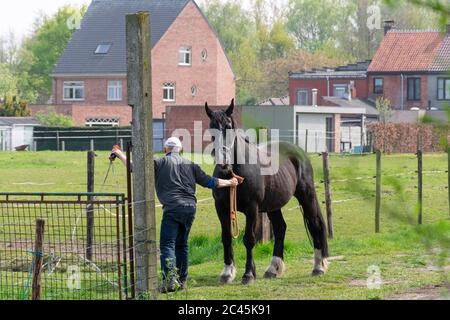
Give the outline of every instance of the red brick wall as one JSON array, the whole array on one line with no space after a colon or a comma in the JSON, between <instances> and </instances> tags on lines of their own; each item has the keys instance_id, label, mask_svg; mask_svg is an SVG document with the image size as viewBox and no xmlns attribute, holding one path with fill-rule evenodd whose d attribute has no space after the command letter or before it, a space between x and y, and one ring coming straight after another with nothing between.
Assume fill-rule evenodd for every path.
<instances>
[{"instance_id":1,"label":"red brick wall","mask_svg":"<svg viewBox=\"0 0 450 320\"><path fill-rule=\"evenodd\" d=\"M56 112L73 118L76 126L85 126L86 120L89 118L119 118L119 126L129 126L132 119L132 109L126 105L110 105L96 106L80 105L64 104L62 105L30 105L30 109L33 117L37 112L46 110L50 107L54 108Z\"/></svg>"},{"instance_id":2,"label":"red brick wall","mask_svg":"<svg viewBox=\"0 0 450 320\"><path fill-rule=\"evenodd\" d=\"M53 102L57 105L69 104L80 105L108 105L115 106L127 104L127 84L126 77L122 76L114 76L116 77L100 78L85 78L81 77L59 78L55 78L54 81ZM85 93L85 97L84 101L65 101L63 98L63 89L64 81L84 81ZM122 101L108 101L107 96L108 80L122 80Z\"/></svg>"},{"instance_id":3,"label":"red brick wall","mask_svg":"<svg viewBox=\"0 0 450 320\"><path fill-rule=\"evenodd\" d=\"M206 114L204 106L170 106L166 108L166 137L170 137L175 130L180 129L186 129L191 135L192 139L189 145L194 146L194 121L202 121L202 135L209 128L210 120ZM241 119L242 107L235 107L233 116L237 127L241 127ZM228 107L224 106L225 107L209 107L213 110L220 109L225 109ZM186 152L190 151L188 147L189 143L183 143ZM204 147L211 142L204 142L202 147Z\"/></svg>"},{"instance_id":4,"label":"red brick wall","mask_svg":"<svg viewBox=\"0 0 450 320\"><path fill-rule=\"evenodd\" d=\"M213 105L227 105L235 96L235 79L234 74L218 39L216 35L193 2L189 2L179 16L152 50L152 82L153 118L162 119L166 106L177 105L204 105L205 101ZM53 86L53 102L58 105L69 104L91 107L80 110L80 115L76 118L77 123L82 120L81 110L89 112L89 116L114 116L117 110L123 110L119 108L104 109L91 106L111 106L122 107L127 104L126 77L94 78L72 77L68 78L55 78ZM70 81L83 80L85 84L85 101L63 101L63 81ZM119 102L107 101L107 80L123 80L123 99ZM178 53L181 46L190 46L192 50L192 66L178 66ZM164 82L174 82L176 86L176 102L163 102L163 86ZM207 49L209 55L205 61L201 58L202 49ZM194 98L191 93L191 88L194 84L197 88L198 92ZM120 116L127 118L126 112Z\"/></svg>"},{"instance_id":5,"label":"red brick wall","mask_svg":"<svg viewBox=\"0 0 450 320\"><path fill-rule=\"evenodd\" d=\"M307 89L311 91L313 89L318 89L318 105L326 106L331 104L325 101L322 97L326 96L328 95L327 86L327 80L325 79L308 80L300 79L290 79L289 84L289 93L291 104L295 105L297 100L297 89ZM348 84L352 81L354 81L356 90L354 94L354 98L364 99L367 98L368 90L367 81L359 79L360 80L339 80L329 79L329 95L332 96L333 94L333 84ZM312 99L310 92L309 102L311 103Z\"/></svg>"},{"instance_id":6,"label":"red brick wall","mask_svg":"<svg viewBox=\"0 0 450 320\"><path fill-rule=\"evenodd\" d=\"M381 76L369 75L368 79L369 91L369 97L374 100L375 100L379 97L383 96L391 101L391 103L394 109L401 110L402 101L401 84L401 75L385 75ZM404 110L408 110L414 107L417 107L422 109L426 109L428 105L428 80L427 76L421 75L413 77L421 77L421 101L407 101L407 78L408 77L404 76L403 90L403 100ZM383 78L384 80L383 90L383 94L373 94L373 78Z\"/></svg>"}]
</instances>

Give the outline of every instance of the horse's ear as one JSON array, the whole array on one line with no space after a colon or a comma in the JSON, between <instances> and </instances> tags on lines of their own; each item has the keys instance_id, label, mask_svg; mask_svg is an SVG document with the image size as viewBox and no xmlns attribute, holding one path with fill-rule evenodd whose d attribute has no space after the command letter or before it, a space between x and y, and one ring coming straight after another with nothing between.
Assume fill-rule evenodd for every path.
<instances>
[{"instance_id":1,"label":"horse's ear","mask_svg":"<svg viewBox=\"0 0 450 320\"><path fill-rule=\"evenodd\" d=\"M210 119L212 118L213 111L209 108L207 101L205 104L205 109L207 114Z\"/></svg>"},{"instance_id":2,"label":"horse's ear","mask_svg":"<svg viewBox=\"0 0 450 320\"><path fill-rule=\"evenodd\" d=\"M235 101L233 98L229 107L226 111L226 115L229 117L231 117L232 113L233 114L235 104L234 100Z\"/></svg>"}]
</instances>

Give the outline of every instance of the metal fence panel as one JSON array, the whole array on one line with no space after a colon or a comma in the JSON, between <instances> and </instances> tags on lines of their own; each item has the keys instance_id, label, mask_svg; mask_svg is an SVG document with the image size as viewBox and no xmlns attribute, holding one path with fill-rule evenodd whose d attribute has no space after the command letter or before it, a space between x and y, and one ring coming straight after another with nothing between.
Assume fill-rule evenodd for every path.
<instances>
[{"instance_id":1,"label":"metal fence panel","mask_svg":"<svg viewBox=\"0 0 450 320\"><path fill-rule=\"evenodd\" d=\"M127 222L125 211L125 197L121 194L48 194L0 193L0 300L28 300L31 296L31 274L33 267L34 244L36 219L41 218L45 220L45 226L43 246L43 265L41 271L41 300L107 300L128 298L129 292L127 257L128 253ZM93 213L92 242L88 246L88 211ZM88 260L88 248L92 254Z\"/></svg>"}]
</instances>

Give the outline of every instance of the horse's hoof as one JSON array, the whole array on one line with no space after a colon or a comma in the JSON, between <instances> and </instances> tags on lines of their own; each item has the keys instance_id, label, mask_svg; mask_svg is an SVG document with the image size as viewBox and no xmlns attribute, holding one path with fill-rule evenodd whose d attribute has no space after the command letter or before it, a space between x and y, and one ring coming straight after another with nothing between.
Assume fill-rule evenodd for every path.
<instances>
[{"instance_id":1,"label":"horse's hoof","mask_svg":"<svg viewBox=\"0 0 450 320\"><path fill-rule=\"evenodd\" d=\"M221 275L220 276L220 283L223 284L231 284L234 280L236 276L236 269L234 265L225 265L224 269Z\"/></svg>"},{"instance_id":2,"label":"horse's hoof","mask_svg":"<svg viewBox=\"0 0 450 320\"><path fill-rule=\"evenodd\" d=\"M275 273L271 273L273 272L266 271L264 275L264 278L267 279L277 278L277 274Z\"/></svg>"},{"instance_id":3,"label":"horse's hoof","mask_svg":"<svg viewBox=\"0 0 450 320\"><path fill-rule=\"evenodd\" d=\"M312 275L313 277L317 276L321 276L325 274L326 273L322 270L316 270L316 269L312 271Z\"/></svg>"},{"instance_id":4,"label":"horse's hoof","mask_svg":"<svg viewBox=\"0 0 450 320\"><path fill-rule=\"evenodd\" d=\"M254 283L255 281L255 277L252 275L244 275L244 277L242 279L242 284L245 285L249 285Z\"/></svg>"},{"instance_id":5,"label":"horse's hoof","mask_svg":"<svg viewBox=\"0 0 450 320\"><path fill-rule=\"evenodd\" d=\"M263 277L267 279L272 278L278 278L282 277L285 271L285 265L282 259L274 256L271 263L267 269Z\"/></svg>"}]
</instances>

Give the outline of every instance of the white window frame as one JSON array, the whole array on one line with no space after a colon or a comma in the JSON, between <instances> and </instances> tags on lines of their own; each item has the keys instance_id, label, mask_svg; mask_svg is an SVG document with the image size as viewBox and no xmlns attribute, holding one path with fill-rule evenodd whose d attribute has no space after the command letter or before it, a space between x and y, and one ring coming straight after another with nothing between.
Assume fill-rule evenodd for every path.
<instances>
[{"instance_id":1,"label":"white window frame","mask_svg":"<svg viewBox=\"0 0 450 320\"><path fill-rule=\"evenodd\" d=\"M344 84L334 84L333 87L333 97L335 97L346 98L348 93L348 85ZM337 91L338 92L344 93L341 95L336 95Z\"/></svg>"},{"instance_id":2,"label":"white window frame","mask_svg":"<svg viewBox=\"0 0 450 320\"><path fill-rule=\"evenodd\" d=\"M108 80L107 93L107 100L110 101L122 101L122 81L120 80ZM111 93L113 93L112 97L111 94Z\"/></svg>"},{"instance_id":3,"label":"white window frame","mask_svg":"<svg viewBox=\"0 0 450 320\"><path fill-rule=\"evenodd\" d=\"M296 96L296 104L302 106L307 106L309 103L309 91L308 89L300 88L301 89L297 89ZM306 103L304 104L301 103L299 97L300 94L305 95Z\"/></svg>"},{"instance_id":4,"label":"white window frame","mask_svg":"<svg viewBox=\"0 0 450 320\"><path fill-rule=\"evenodd\" d=\"M183 66L191 66L192 64L192 48L187 46L186 46L179 48L178 59L178 65ZM187 64L186 59L187 61L186 57L189 57L189 61Z\"/></svg>"},{"instance_id":5,"label":"white window frame","mask_svg":"<svg viewBox=\"0 0 450 320\"><path fill-rule=\"evenodd\" d=\"M174 82L167 82L163 84L163 101L166 102L175 102L176 98L175 93L176 95L176 86ZM171 99L169 91L172 91L172 97ZM166 89L168 94L166 99Z\"/></svg>"},{"instance_id":6,"label":"white window frame","mask_svg":"<svg viewBox=\"0 0 450 320\"><path fill-rule=\"evenodd\" d=\"M63 88L63 101L84 101L85 99L85 94L84 81L64 81ZM82 91L82 98L77 98L75 97L76 93L76 90L78 90L81 89ZM71 92L71 97L66 97L66 89L70 90Z\"/></svg>"},{"instance_id":7,"label":"white window frame","mask_svg":"<svg viewBox=\"0 0 450 320\"><path fill-rule=\"evenodd\" d=\"M85 122L86 127L119 127L120 123L120 122L119 118L109 118L105 117L105 118L100 117L98 118L87 118Z\"/></svg>"}]
</instances>

